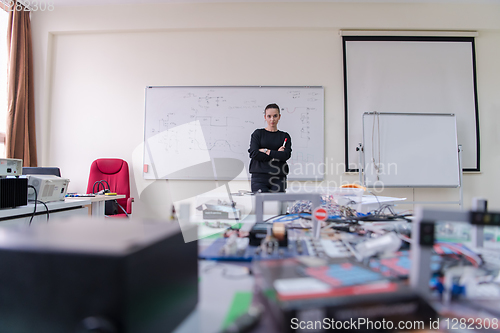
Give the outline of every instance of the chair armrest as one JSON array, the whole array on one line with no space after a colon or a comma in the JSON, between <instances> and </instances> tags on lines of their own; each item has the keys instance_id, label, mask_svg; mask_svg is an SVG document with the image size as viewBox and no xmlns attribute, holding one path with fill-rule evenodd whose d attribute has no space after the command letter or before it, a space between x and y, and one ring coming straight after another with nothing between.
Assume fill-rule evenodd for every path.
<instances>
[{"instance_id":1,"label":"chair armrest","mask_svg":"<svg viewBox=\"0 0 500 333\"><path fill-rule=\"evenodd\" d=\"M127 201L127 206L126 208L127 214L131 214L132 212L132 202L134 202L134 198L128 198Z\"/></svg>"}]
</instances>

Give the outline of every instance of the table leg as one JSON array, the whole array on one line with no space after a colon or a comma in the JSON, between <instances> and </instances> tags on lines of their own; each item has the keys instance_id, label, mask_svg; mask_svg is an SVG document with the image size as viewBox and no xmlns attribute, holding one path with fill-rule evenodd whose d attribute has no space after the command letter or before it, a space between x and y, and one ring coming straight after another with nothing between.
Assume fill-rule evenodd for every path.
<instances>
[{"instance_id":1,"label":"table leg","mask_svg":"<svg viewBox=\"0 0 500 333\"><path fill-rule=\"evenodd\" d=\"M95 218L100 218L104 217L105 213L105 201L98 201L96 202L92 202L92 217Z\"/></svg>"}]
</instances>

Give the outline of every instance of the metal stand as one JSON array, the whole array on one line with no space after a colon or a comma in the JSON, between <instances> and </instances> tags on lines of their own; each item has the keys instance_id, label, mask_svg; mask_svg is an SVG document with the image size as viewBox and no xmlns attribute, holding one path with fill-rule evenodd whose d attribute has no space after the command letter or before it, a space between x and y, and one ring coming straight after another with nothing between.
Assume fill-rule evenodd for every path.
<instances>
[{"instance_id":1,"label":"metal stand","mask_svg":"<svg viewBox=\"0 0 500 333\"><path fill-rule=\"evenodd\" d=\"M463 211L463 176L462 157L462 145L458 145L459 166L459 181L460 191L459 196L460 194L459 200L459 204L462 211Z\"/></svg>"},{"instance_id":2,"label":"metal stand","mask_svg":"<svg viewBox=\"0 0 500 333\"><path fill-rule=\"evenodd\" d=\"M308 200L312 202L312 210L320 206L321 202L321 198L320 194L316 193L257 193L255 196L255 211L256 219L257 223L263 222L263 205L265 201L276 201L283 202L301 200ZM313 237L319 240L320 232L320 222L311 214L313 225Z\"/></svg>"},{"instance_id":3,"label":"metal stand","mask_svg":"<svg viewBox=\"0 0 500 333\"><path fill-rule=\"evenodd\" d=\"M476 248L480 248L483 247L484 239L484 226L480 225L473 225L471 230L471 234L472 246ZM474 199L473 197L472 207L472 211L479 212L487 212L487 200L483 198L479 198L475 197Z\"/></svg>"},{"instance_id":4,"label":"metal stand","mask_svg":"<svg viewBox=\"0 0 500 333\"><path fill-rule=\"evenodd\" d=\"M357 148L356 149L357 153L358 151L358 157L359 169L358 167L359 173L359 183L364 186L363 184L365 183L364 178L364 164L365 166L364 159L364 151L362 143L359 143Z\"/></svg>"}]
</instances>

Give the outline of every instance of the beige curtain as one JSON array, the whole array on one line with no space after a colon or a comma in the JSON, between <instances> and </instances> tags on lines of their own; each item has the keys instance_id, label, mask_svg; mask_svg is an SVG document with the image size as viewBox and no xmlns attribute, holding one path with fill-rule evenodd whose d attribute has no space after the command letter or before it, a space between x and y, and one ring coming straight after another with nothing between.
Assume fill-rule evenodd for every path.
<instances>
[{"instance_id":1,"label":"beige curtain","mask_svg":"<svg viewBox=\"0 0 500 333\"><path fill-rule=\"evenodd\" d=\"M37 160L35 126L34 99L33 60L32 52L31 29L29 11L18 11L14 10L9 13L7 44L8 50L8 95L7 100L8 104L8 108L6 132L6 154L7 158L14 158L23 159L24 166L37 166Z\"/></svg>"}]
</instances>

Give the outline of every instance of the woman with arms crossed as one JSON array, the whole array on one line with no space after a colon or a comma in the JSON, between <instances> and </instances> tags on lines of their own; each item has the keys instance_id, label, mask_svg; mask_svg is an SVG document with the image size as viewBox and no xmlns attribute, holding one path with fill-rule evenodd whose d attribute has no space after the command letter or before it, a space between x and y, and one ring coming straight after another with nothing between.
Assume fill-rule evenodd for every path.
<instances>
[{"instance_id":1,"label":"woman with arms crossed","mask_svg":"<svg viewBox=\"0 0 500 333\"><path fill-rule=\"evenodd\" d=\"M277 126L281 116L278 104L270 104L265 107L264 117L267 124L266 128L256 129L251 136L250 147L248 151L251 159L249 169L251 176L251 188L252 192L284 192L286 188L286 177L289 171L286 161L291 157L291 138L288 133L278 130Z\"/></svg>"}]
</instances>

